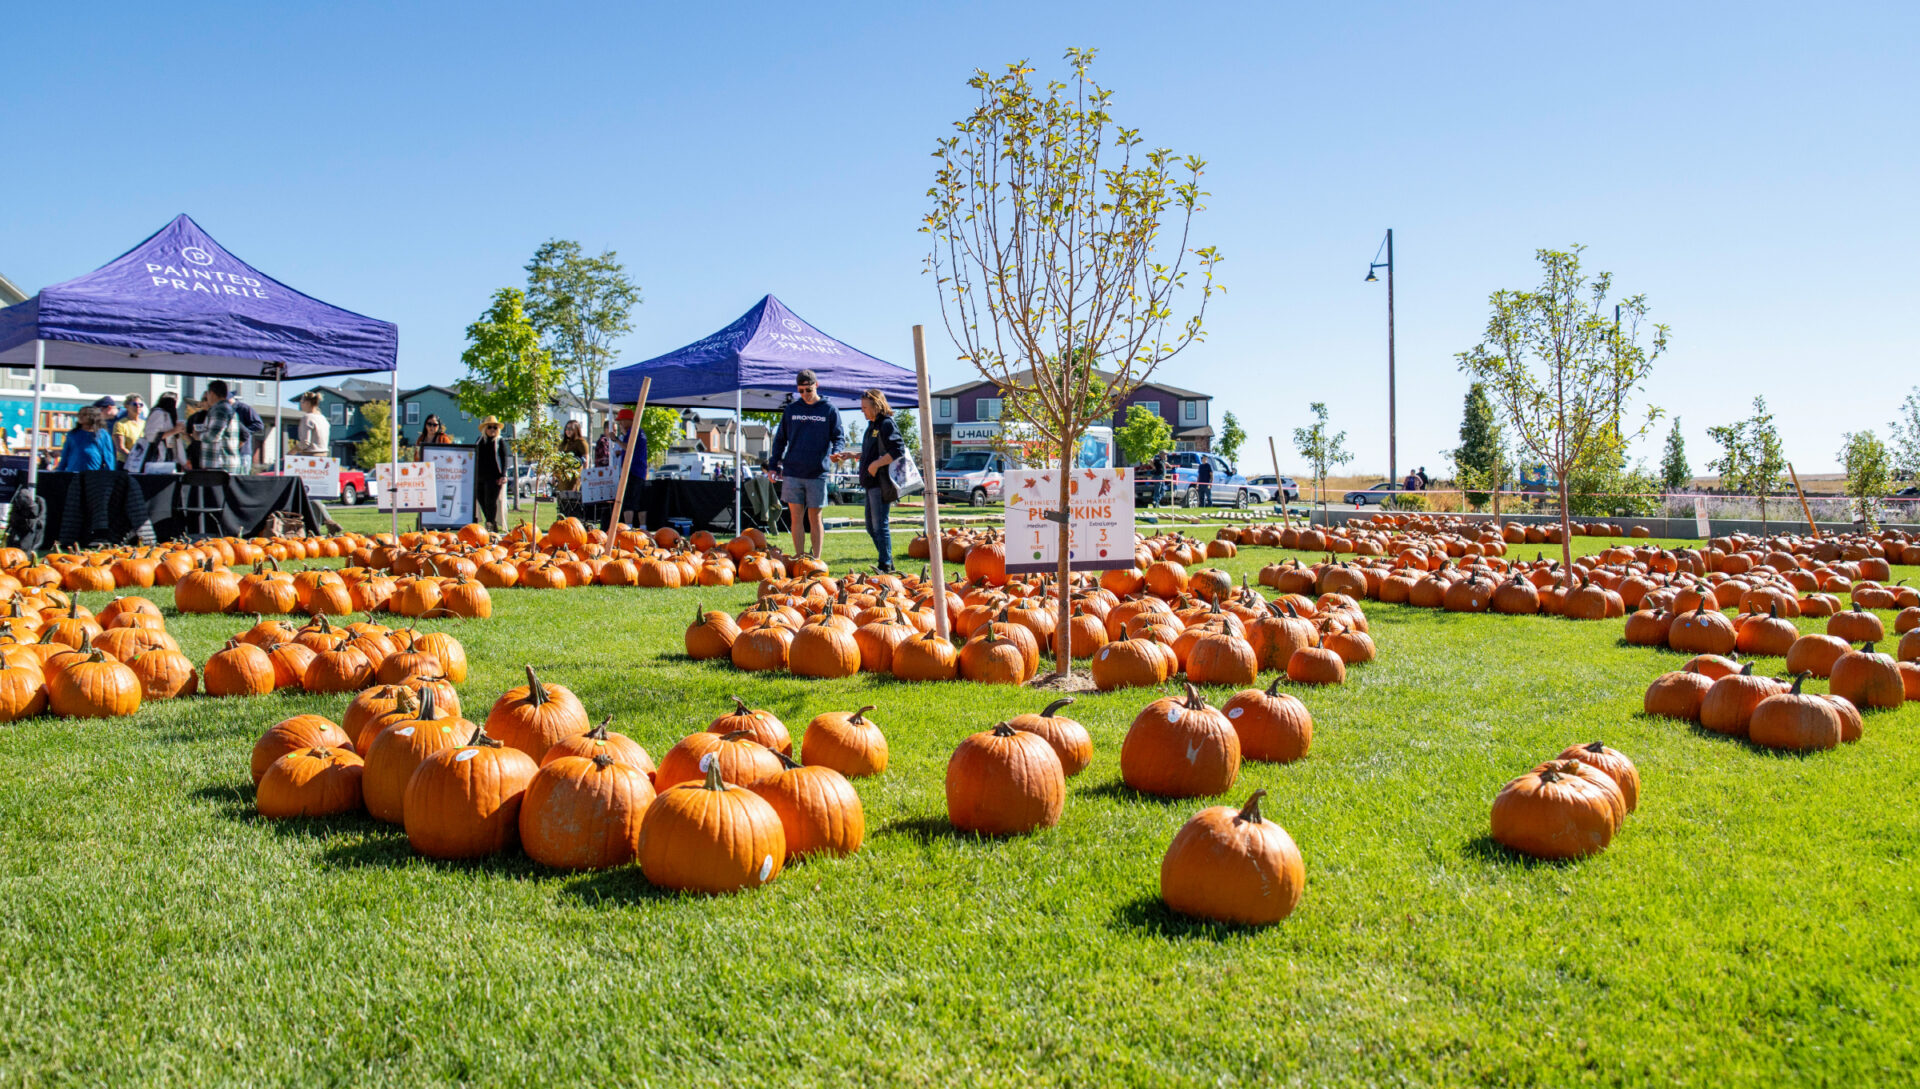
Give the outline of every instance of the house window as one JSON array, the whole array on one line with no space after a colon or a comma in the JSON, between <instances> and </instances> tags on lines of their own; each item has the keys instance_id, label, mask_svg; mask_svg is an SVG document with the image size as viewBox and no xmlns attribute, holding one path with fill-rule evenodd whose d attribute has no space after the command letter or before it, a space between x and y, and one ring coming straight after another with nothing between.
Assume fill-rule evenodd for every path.
<instances>
[{"instance_id":1,"label":"house window","mask_svg":"<svg viewBox=\"0 0 1920 1089\"><path fill-rule=\"evenodd\" d=\"M180 385L180 376L176 374L164 375L164 384L166 388L173 389L178 389Z\"/></svg>"},{"instance_id":2,"label":"house window","mask_svg":"<svg viewBox=\"0 0 1920 1089\"><path fill-rule=\"evenodd\" d=\"M1136 402L1138 407L1156 417L1161 416L1161 407L1158 401Z\"/></svg>"},{"instance_id":3,"label":"house window","mask_svg":"<svg viewBox=\"0 0 1920 1089\"><path fill-rule=\"evenodd\" d=\"M418 402L408 402L405 406L405 421L407 425L415 425L419 423L420 417L420 406Z\"/></svg>"},{"instance_id":4,"label":"house window","mask_svg":"<svg viewBox=\"0 0 1920 1089\"><path fill-rule=\"evenodd\" d=\"M999 398L981 398L976 403L976 416L979 421L995 421L1000 419L1003 399Z\"/></svg>"},{"instance_id":5,"label":"house window","mask_svg":"<svg viewBox=\"0 0 1920 1089\"><path fill-rule=\"evenodd\" d=\"M328 406L330 423L336 426L344 426L346 421L345 403L335 401Z\"/></svg>"},{"instance_id":6,"label":"house window","mask_svg":"<svg viewBox=\"0 0 1920 1089\"><path fill-rule=\"evenodd\" d=\"M954 417L954 399L950 397L942 397L937 400L937 415L939 419L950 420Z\"/></svg>"},{"instance_id":7,"label":"house window","mask_svg":"<svg viewBox=\"0 0 1920 1089\"><path fill-rule=\"evenodd\" d=\"M1187 400L1182 402L1182 417L1184 421L1195 421L1198 417L1198 402L1195 400Z\"/></svg>"},{"instance_id":8,"label":"house window","mask_svg":"<svg viewBox=\"0 0 1920 1089\"><path fill-rule=\"evenodd\" d=\"M265 396L267 393L267 383L264 381L256 381L256 396Z\"/></svg>"},{"instance_id":9,"label":"house window","mask_svg":"<svg viewBox=\"0 0 1920 1089\"><path fill-rule=\"evenodd\" d=\"M33 369L29 367L14 367L9 369L9 376L16 379L31 379L33 374Z\"/></svg>"}]
</instances>

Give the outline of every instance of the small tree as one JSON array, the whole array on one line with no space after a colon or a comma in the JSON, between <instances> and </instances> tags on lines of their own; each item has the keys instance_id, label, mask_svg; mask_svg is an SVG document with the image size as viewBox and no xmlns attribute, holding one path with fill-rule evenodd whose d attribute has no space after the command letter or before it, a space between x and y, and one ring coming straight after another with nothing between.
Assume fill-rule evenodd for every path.
<instances>
[{"instance_id":1,"label":"small tree","mask_svg":"<svg viewBox=\"0 0 1920 1089\"><path fill-rule=\"evenodd\" d=\"M1116 125L1109 111L1111 95L1088 75L1095 51L1071 48L1066 55L1072 78L1035 88L1025 61L996 74L978 69L968 83L978 94L977 106L936 147L937 167L922 228L933 240L926 266L935 279L943 320L963 359L1003 392L1005 415L1023 420L1064 465L1072 465L1082 435L1164 362L1202 336L1202 320L1219 256L1214 248L1189 248L1190 218L1203 208L1203 160L1144 145L1138 130ZM1059 474L1058 627L1070 626L1069 476ZM1201 295L1195 312L1181 321L1173 305L1196 271ZM1097 370L1113 374L1104 395L1091 396ZM1070 672L1070 656L1056 654L1056 676Z\"/></svg>"},{"instance_id":2,"label":"small tree","mask_svg":"<svg viewBox=\"0 0 1920 1089\"><path fill-rule=\"evenodd\" d=\"M1505 438L1491 401L1487 395L1485 383L1475 381L1470 386L1463 405L1463 417L1459 432L1460 444L1452 453L1456 477L1464 487L1480 487L1488 490L1467 492L1466 500L1475 507L1487 501L1490 491L1496 489L1504 457Z\"/></svg>"},{"instance_id":3,"label":"small tree","mask_svg":"<svg viewBox=\"0 0 1920 1089\"><path fill-rule=\"evenodd\" d=\"M1296 450L1311 468L1322 510L1322 524L1328 524L1326 482L1329 467L1350 463L1352 455L1345 447L1346 432L1331 433L1328 424L1328 411L1324 403L1316 402L1309 405L1316 422L1310 427L1293 430L1293 440Z\"/></svg>"},{"instance_id":4,"label":"small tree","mask_svg":"<svg viewBox=\"0 0 1920 1089\"><path fill-rule=\"evenodd\" d=\"M497 290L487 311L466 330L468 346L461 356L468 375L455 383L456 397L464 414L474 417L495 416L506 422L528 421L530 427L516 427L511 453L539 469L527 440L544 420L543 407L565 377L546 350L540 347L538 333L526 315L524 292L512 287ZM518 510L519 487L513 485L514 509ZM537 524L537 498L534 513Z\"/></svg>"},{"instance_id":5,"label":"small tree","mask_svg":"<svg viewBox=\"0 0 1920 1089\"><path fill-rule=\"evenodd\" d=\"M1115 440L1123 457L1132 465L1142 465L1149 461L1158 453L1172 450L1174 446L1170 425L1158 415L1137 404L1128 407L1124 425L1115 432Z\"/></svg>"},{"instance_id":6,"label":"small tree","mask_svg":"<svg viewBox=\"0 0 1920 1089\"><path fill-rule=\"evenodd\" d=\"M902 442L910 452L917 452L919 448L919 439L914 411L907 409L901 409L894 412L894 421Z\"/></svg>"},{"instance_id":7,"label":"small tree","mask_svg":"<svg viewBox=\"0 0 1920 1089\"><path fill-rule=\"evenodd\" d=\"M392 405L385 401L367 401L360 406L360 412L365 426L366 438L354 446L354 459L359 468L372 471L377 465L392 460L393 446Z\"/></svg>"},{"instance_id":8,"label":"small tree","mask_svg":"<svg viewBox=\"0 0 1920 1089\"><path fill-rule=\"evenodd\" d=\"M599 396L606 374L618 357L612 342L632 329L628 318L633 307L641 302L639 289L628 277L614 250L592 257L586 256L578 242L552 239L540 245L528 266L527 314L557 364L585 405Z\"/></svg>"},{"instance_id":9,"label":"small tree","mask_svg":"<svg viewBox=\"0 0 1920 1089\"><path fill-rule=\"evenodd\" d=\"M1238 460L1237 455L1246 438L1246 434L1233 412L1229 411L1224 414L1221 434L1214 444L1215 452L1229 463L1237 464Z\"/></svg>"},{"instance_id":10,"label":"small tree","mask_svg":"<svg viewBox=\"0 0 1920 1089\"><path fill-rule=\"evenodd\" d=\"M1877 530L1878 499L1891 488L1892 473L1888 448L1871 429L1844 434L1842 448L1839 453L1847 475L1847 493L1852 500L1857 517L1871 529Z\"/></svg>"},{"instance_id":11,"label":"small tree","mask_svg":"<svg viewBox=\"0 0 1920 1089\"><path fill-rule=\"evenodd\" d=\"M1916 386L1903 401L1898 417L1890 426L1889 449L1896 478L1914 484L1920 484L1920 386Z\"/></svg>"},{"instance_id":12,"label":"small tree","mask_svg":"<svg viewBox=\"0 0 1920 1089\"><path fill-rule=\"evenodd\" d=\"M1492 312L1482 343L1457 356L1461 368L1487 384L1489 393L1504 408L1522 445L1540 459L1558 480L1564 571L1572 572L1569 485L1576 468L1584 464L1618 463L1622 445L1643 434L1659 412L1653 409L1631 433L1616 418L1615 406L1647 379L1652 363L1667 348L1668 326L1655 324L1650 346L1640 344L1639 328L1648 310L1644 295L1625 298L1618 305L1627 325L1617 333L1611 314L1603 315L1611 288L1611 273L1588 276L1579 265L1583 246L1564 251L1538 250L1536 255L1545 272L1537 291L1496 291L1490 298Z\"/></svg>"},{"instance_id":13,"label":"small tree","mask_svg":"<svg viewBox=\"0 0 1920 1089\"><path fill-rule=\"evenodd\" d=\"M641 419L641 427L648 440L648 464L657 465L663 461L682 426L679 411L654 405L645 409Z\"/></svg>"},{"instance_id":14,"label":"small tree","mask_svg":"<svg viewBox=\"0 0 1920 1089\"><path fill-rule=\"evenodd\" d=\"M1786 461L1780 439L1763 397L1756 397L1753 402L1754 415L1733 424L1710 428L1708 434L1724 449L1721 457L1709 462L1709 467L1719 473L1723 487L1742 494L1757 496L1764 531L1767 525L1767 497L1781 486L1785 475Z\"/></svg>"},{"instance_id":15,"label":"small tree","mask_svg":"<svg viewBox=\"0 0 1920 1089\"><path fill-rule=\"evenodd\" d=\"M1687 487L1693 477L1686 453L1680 418L1676 416L1666 439L1661 469L1661 484L1666 491L1672 492Z\"/></svg>"},{"instance_id":16,"label":"small tree","mask_svg":"<svg viewBox=\"0 0 1920 1089\"><path fill-rule=\"evenodd\" d=\"M560 448L562 433L551 418L541 417L520 431L515 440L515 448L522 461L533 469L536 480L551 481L555 476L578 476L583 464L582 459ZM533 492L531 517L536 528L540 525L538 510L538 487Z\"/></svg>"}]
</instances>

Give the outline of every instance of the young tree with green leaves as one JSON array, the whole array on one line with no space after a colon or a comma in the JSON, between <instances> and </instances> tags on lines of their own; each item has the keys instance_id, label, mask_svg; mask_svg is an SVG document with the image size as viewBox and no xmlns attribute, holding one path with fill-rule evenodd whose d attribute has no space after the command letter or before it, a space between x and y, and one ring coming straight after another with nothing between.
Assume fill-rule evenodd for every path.
<instances>
[{"instance_id":1,"label":"young tree with green leaves","mask_svg":"<svg viewBox=\"0 0 1920 1089\"><path fill-rule=\"evenodd\" d=\"M1763 397L1756 397L1753 402L1754 415L1732 424L1709 428L1708 433L1723 449L1722 456L1709 462L1709 467L1719 473L1723 488L1758 497L1764 533L1768 523L1767 497L1782 485L1785 477L1786 461L1780 439Z\"/></svg>"},{"instance_id":2,"label":"young tree with green leaves","mask_svg":"<svg viewBox=\"0 0 1920 1089\"><path fill-rule=\"evenodd\" d=\"M1293 429L1293 440L1296 451L1310 466L1322 509L1322 525L1328 525L1326 481L1329 467L1348 464L1353 458L1345 446L1346 432L1331 433L1328 422L1328 411L1324 403L1314 402L1309 406L1315 420L1311 427Z\"/></svg>"},{"instance_id":3,"label":"young tree with green leaves","mask_svg":"<svg viewBox=\"0 0 1920 1089\"><path fill-rule=\"evenodd\" d=\"M1878 530L1878 499L1890 490L1892 481L1892 467L1888 447L1869 429L1845 434L1839 455L1847 474L1847 495L1852 498L1857 517L1871 530Z\"/></svg>"},{"instance_id":4,"label":"young tree with green leaves","mask_svg":"<svg viewBox=\"0 0 1920 1089\"><path fill-rule=\"evenodd\" d=\"M1158 453L1173 450L1175 446L1170 425L1158 415L1137 404L1129 406L1123 425L1115 431L1115 440L1121 454L1130 465L1144 465Z\"/></svg>"},{"instance_id":5,"label":"young tree with green leaves","mask_svg":"<svg viewBox=\"0 0 1920 1089\"><path fill-rule=\"evenodd\" d=\"M1110 112L1111 94L1090 77L1094 50L1072 49L1065 54L1071 77L1036 88L1028 62L1013 63L998 75L978 69L968 83L978 94L977 106L935 147L936 171L922 230L933 239L926 267L934 277L944 323L963 360L1003 391L1003 417L1020 419L1069 466L1088 427L1109 419L1118 405L1160 365L1202 337L1202 317L1213 292L1217 249L1189 245L1189 227L1206 194L1199 187L1205 161L1146 146L1138 130L1118 125ZM1069 525L1059 525L1060 585L1069 583ZM1198 305L1182 320L1175 303L1190 286L1199 288ZM1067 475L1061 473L1056 510L1070 511ZM1062 593L1058 621L1063 631L1070 626L1070 594ZM1093 395L1096 369L1113 374L1103 395ZM1056 676L1070 672L1069 654L1056 655Z\"/></svg>"},{"instance_id":6,"label":"young tree with green leaves","mask_svg":"<svg viewBox=\"0 0 1920 1089\"><path fill-rule=\"evenodd\" d=\"M1452 453L1456 477L1464 487L1470 488L1465 497L1475 508L1488 501L1490 494L1498 489L1505 461L1505 437L1484 383L1476 381L1470 384L1463 406L1463 417L1459 432L1460 444Z\"/></svg>"},{"instance_id":7,"label":"young tree with green leaves","mask_svg":"<svg viewBox=\"0 0 1920 1089\"><path fill-rule=\"evenodd\" d=\"M903 443L910 452L917 452L919 448L919 439L914 411L910 409L897 409L894 414L895 425Z\"/></svg>"},{"instance_id":8,"label":"young tree with green leaves","mask_svg":"<svg viewBox=\"0 0 1920 1089\"><path fill-rule=\"evenodd\" d=\"M647 438L648 448L648 461L650 465L658 465L665 459L672 444L681 432L681 420L678 410L650 405L642 414L641 427Z\"/></svg>"},{"instance_id":9,"label":"young tree with green leaves","mask_svg":"<svg viewBox=\"0 0 1920 1089\"><path fill-rule=\"evenodd\" d=\"M577 241L551 239L540 246L527 266L526 312L551 355L585 405L600 396L606 374L618 358L614 341L631 330L629 319L632 308L642 302L638 286L632 282L614 250L587 257Z\"/></svg>"},{"instance_id":10,"label":"young tree with green leaves","mask_svg":"<svg viewBox=\"0 0 1920 1089\"><path fill-rule=\"evenodd\" d=\"M1214 451L1227 461L1237 465L1237 455L1246 438L1246 433L1233 412L1229 411L1223 415L1221 434L1214 444Z\"/></svg>"},{"instance_id":11,"label":"young tree with green leaves","mask_svg":"<svg viewBox=\"0 0 1920 1089\"><path fill-rule=\"evenodd\" d=\"M538 472L549 475L559 462L544 454L542 424L552 430L552 453L558 454L559 433L549 422L543 409L566 376L540 344L540 337L525 310L525 295L520 289L508 287L497 290L487 311L466 330L468 346L461 356L468 374L455 384L457 400L463 412L472 417L495 416L506 422L527 424L516 427L511 453ZM518 485L512 487L517 509ZM537 525L537 490L534 513Z\"/></svg>"},{"instance_id":12,"label":"young tree with green leaves","mask_svg":"<svg viewBox=\"0 0 1920 1089\"><path fill-rule=\"evenodd\" d=\"M375 400L362 403L360 410L367 437L354 446L354 459L359 468L370 471L380 464L391 460L393 432L392 421L392 405L386 401Z\"/></svg>"},{"instance_id":13,"label":"young tree with green leaves","mask_svg":"<svg viewBox=\"0 0 1920 1089\"><path fill-rule=\"evenodd\" d=\"M1661 484L1667 492L1679 491L1691 482L1692 474L1686 453L1680 418L1676 416L1665 442L1665 447L1661 468Z\"/></svg>"},{"instance_id":14,"label":"young tree with green leaves","mask_svg":"<svg viewBox=\"0 0 1920 1089\"><path fill-rule=\"evenodd\" d=\"M1890 437L1888 445L1896 478L1920 486L1920 386L1916 386L1903 401L1898 417L1890 424Z\"/></svg>"},{"instance_id":15,"label":"young tree with green leaves","mask_svg":"<svg viewBox=\"0 0 1920 1089\"><path fill-rule=\"evenodd\" d=\"M1654 323L1650 345L1640 344L1640 326L1648 310L1643 294L1618 301L1624 325L1617 330L1611 310L1612 275L1605 272L1590 276L1581 269L1582 245L1563 251L1535 251L1545 275L1536 291L1495 291L1490 298L1492 311L1482 343L1457 356L1460 368L1486 384L1490 396L1503 408L1522 446L1545 464L1559 484L1564 571L1572 575L1569 481L1582 464L1619 461L1622 446L1645 432L1659 413L1651 408L1641 424L1629 432L1614 410L1646 380L1654 360L1666 350L1669 328Z\"/></svg>"}]
</instances>

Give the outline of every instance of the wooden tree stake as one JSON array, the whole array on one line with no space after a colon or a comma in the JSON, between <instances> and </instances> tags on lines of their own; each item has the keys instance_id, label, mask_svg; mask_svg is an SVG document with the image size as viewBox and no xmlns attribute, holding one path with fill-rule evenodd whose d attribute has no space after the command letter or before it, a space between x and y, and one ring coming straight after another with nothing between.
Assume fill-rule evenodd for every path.
<instances>
[{"instance_id":1,"label":"wooden tree stake","mask_svg":"<svg viewBox=\"0 0 1920 1089\"><path fill-rule=\"evenodd\" d=\"M1789 462L1787 466L1805 515L1809 523L1810 528L1815 538L1820 539L1822 535L1815 522L1810 510L1810 507L1792 464Z\"/></svg>"},{"instance_id":2,"label":"wooden tree stake","mask_svg":"<svg viewBox=\"0 0 1920 1089\"><path fill-rule=\"evenodd\" d=\"M609 521L611 528L609 546L617 545L621 516L624 512L623 503L629 478L628 474L638 445L634 439L641 433L641 424L650 390L651 376L644 376L642 380L623 454L620 477L617 481L613 507Z\"/></svg>"}]
</instances>

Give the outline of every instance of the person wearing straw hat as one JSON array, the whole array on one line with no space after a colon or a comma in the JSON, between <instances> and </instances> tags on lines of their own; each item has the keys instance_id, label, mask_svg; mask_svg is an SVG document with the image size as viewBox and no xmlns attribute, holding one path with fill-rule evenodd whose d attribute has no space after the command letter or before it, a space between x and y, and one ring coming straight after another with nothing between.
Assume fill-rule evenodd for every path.
<instances>
[{"instance_id":1,"label":"person wearing straw hat","mask_svg":"<svg viewBox=\"0 0 1920 1089\"><path fill-rule=\"evenodd\" d=\"M501 424L497 417L489 415L482 421L480 437L475 445L475 500L482 522L490 529L498 531L505 529L500 514L502 487L506 474L506 444L501 436Z\"/></svg>"}]
</instances>

